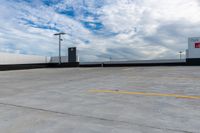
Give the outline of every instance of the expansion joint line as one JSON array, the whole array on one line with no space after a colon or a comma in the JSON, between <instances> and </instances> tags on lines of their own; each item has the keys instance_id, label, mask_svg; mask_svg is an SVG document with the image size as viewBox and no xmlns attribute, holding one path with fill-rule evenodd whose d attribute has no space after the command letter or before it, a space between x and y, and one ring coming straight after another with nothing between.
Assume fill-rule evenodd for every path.
<instances>
[{"instance_id":1,"label":"expansion joint line","mask_svg":"<svg viewBox=\"0 0 200 133\"><path fill-rule=\"evenodd\" d=\"M123 121L116 120L105 118L101 118L93 116L90 116L78 114L73 114L64 112L54 111L51 110L38 108L26 106L19 105L7 103L0 103L0 105L8 106L10 107L21 108L29 110L39 111L44 112L60 115L62 115L66 117L66 116L79 117L84 117L90 119L95 119L101 121L113 122L126 124L130 125L134 125L147 128L157 129L165 131L173 131L181 133L196 133L194 132L186 131L177 129L173 129L165 128L158 127L147 125L135 123Z\"/></svg>"}]
</instances>

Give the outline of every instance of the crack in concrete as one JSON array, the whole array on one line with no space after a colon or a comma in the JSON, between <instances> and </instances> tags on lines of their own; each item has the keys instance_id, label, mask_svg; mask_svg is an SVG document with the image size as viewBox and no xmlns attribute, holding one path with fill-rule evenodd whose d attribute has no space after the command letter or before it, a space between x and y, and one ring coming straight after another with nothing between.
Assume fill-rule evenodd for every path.
<instances>
[{"instance_id":1,"label":"crack in concrete","mask_svg":"<svg viewBox=\"0 0 200 133\"><path fill-rule=\"evenodd\" d=\"M115 120L111 119L103 118L93 116L83 115L78 114L74 114L63 112L56 111L45 109L38 108L26 106L13 104L7 103L0 103L1 105L20 108L31 110L46 112L56 114L62 115L67 116L65 115L76 117L83 117L91 119L94 119L102 121L114 122L127 124L130 125L134 125L142 127L146 127L149 128L162 130L167 131L171 131L183 133L198 133L196 132L185 131L183 130L173 129L158 127L152 126L141 124L135 123L124 121Z\"/></svg>"}]
</instances>

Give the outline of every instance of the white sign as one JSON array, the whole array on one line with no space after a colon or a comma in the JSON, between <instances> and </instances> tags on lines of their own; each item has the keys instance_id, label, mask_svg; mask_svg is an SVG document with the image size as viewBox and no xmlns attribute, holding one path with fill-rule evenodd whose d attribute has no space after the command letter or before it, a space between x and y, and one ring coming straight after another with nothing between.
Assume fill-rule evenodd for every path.
<instances>
[{"instance_id":1,"label":"white sign","mask_svg":"<svg viewBox=\"0 0 200 133\"><path fill-rule=\"evenodd\" d=\"M200 58L200 37L192 37L188 39L188 58Z\"/></svg>"}]
</instances>

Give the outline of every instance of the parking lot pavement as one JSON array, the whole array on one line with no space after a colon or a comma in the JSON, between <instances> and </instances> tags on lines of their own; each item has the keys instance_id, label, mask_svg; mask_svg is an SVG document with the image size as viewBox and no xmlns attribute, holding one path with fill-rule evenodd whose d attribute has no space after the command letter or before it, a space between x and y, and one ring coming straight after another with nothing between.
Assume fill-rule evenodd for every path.
<instances>
[{"instance_id":1,"label":"parking lot pavement","mask_svg":"<svg viewBox=\"0 0 200 133\"><path fill-rule=\"evenodd\" d=\"M199 133L200 129L200 99L198 98L200 95L200 67L120 67L116 68L73 68L51 69L42 69L11 71L4 71L0 72L0 132L5 133L67 133L103 133L107 132L112 133L185 133ZM186 97L176 97L178 96L188 96ZM196 98L186 98L188 97L198 97Z\"/></svg>"}]
</instances>

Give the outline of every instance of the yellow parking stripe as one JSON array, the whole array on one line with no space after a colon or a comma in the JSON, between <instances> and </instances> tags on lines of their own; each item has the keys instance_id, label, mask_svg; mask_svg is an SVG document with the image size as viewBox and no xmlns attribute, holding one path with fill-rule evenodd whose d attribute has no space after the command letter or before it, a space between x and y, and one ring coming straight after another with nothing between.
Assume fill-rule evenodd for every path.
<instances>
[{"instance_id":1,"label":"yellow parking stripe","mask_svg":"<svg viewBox=\"0 0 200 133\"><path fill-rule=\"evenodd\" d=\"M105 93L120 94L135 95L151 96L167 97L174 97L178 98L191 99L200 99L200 96L193 96L185 95L171 94L155 93L139 92L122 91L106 90L100 90L93 89L89 90L89 92L94 93Z\"/></svg>"}]
</instances>

